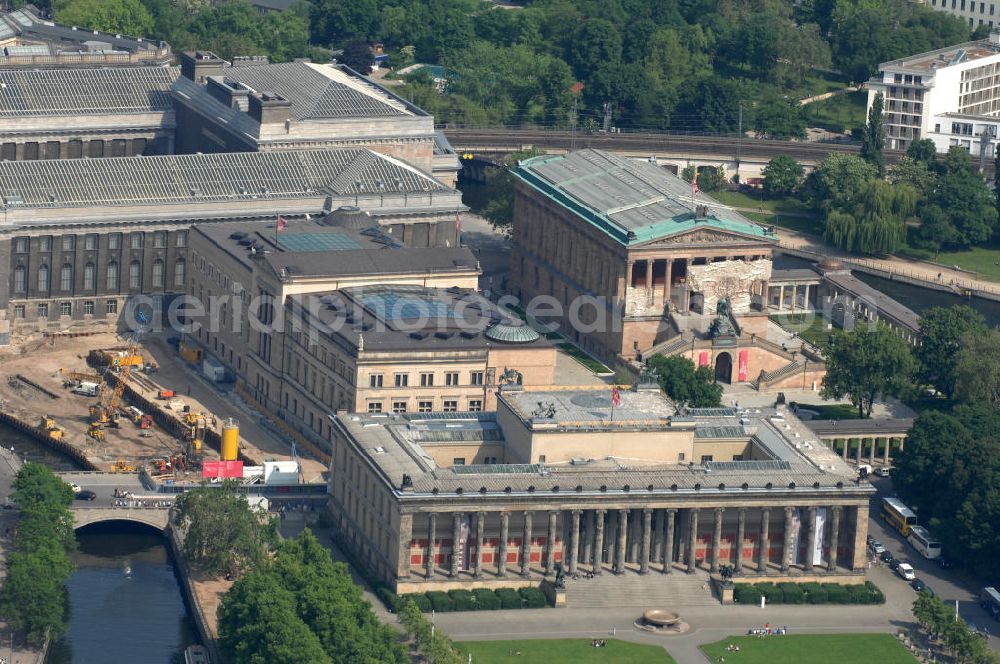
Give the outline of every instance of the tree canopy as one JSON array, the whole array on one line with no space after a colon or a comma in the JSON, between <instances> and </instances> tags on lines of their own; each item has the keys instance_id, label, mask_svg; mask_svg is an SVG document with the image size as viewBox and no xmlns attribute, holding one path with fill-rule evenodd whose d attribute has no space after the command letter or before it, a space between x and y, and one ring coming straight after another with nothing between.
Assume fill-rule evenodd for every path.
<instances>
[{"instance_id":1,"label":"tree canopy","mask_svg":"<svg viewBox=\"0 0 1000 664\"><path fill-rule=\"evenodd\" d=\"M989 405L994 409L1000 409L1000 328L993 328L988 333L982 334L973 330L962 338L962 347L955 356L954 365L954 393L959 400L969 404L981 403Z\"/></svg>"},{"instance_id":2,"label":"tree canopy","mask_svg":"<svg viewBox=\"0 0 1000 664\"><path fill-rule=\"evenodd\" d=\"M151 15L139 0L62 0L55 3L55 14L58 21L65 24L137 37L149 36L153 29L154 23Z\"/></svg>"},{"instance_id":3,"label":"tree canopy","mask_svg":"<svg viewBox=\"0 0 1000 664\"><path fill-rule=\"evenodd\" d=\"M877 399L888 396L899 396L910 387L916 365L906 341L884 325L879 324L873 327L859 325L852 331L835 333L827 351L827 370L821 394L824 398L840 399L846 396L857 409L860 417L870 417L873 405Z\"/></svg>"},{"instance_id":4,"label":"tree canopy","mask_svg":"<svg viewBox=\"0 0 1000 664\"><path fill-rule=\"evenodd\" d=\"M980 338L987 335L988 330L985 319L980 313L968 306L958 305L946 307L936 307L929 309L922 314L919 321L921 336L921 344L916 348L915 352L920 365L920 378L928 384L932 385L949 398L954 396L956 380L956 370L964 338L968 335Z\"/></svg>"},{"instance_id":5,"label":"tree canopy","mask_svg":"<svg viewBox=\"0 0 1000 664\"><path fill-rule=\"evenodd\" d=\"M720 405L723 391L722 386L716 383L712 368L705 366L696 368L692 361L680 355L669 356L655 355L647 361L648 367L656 372L659 383L669 397L679 404L686 404L692 407L715 407Z\"/></svg>"},{"instance_id":6,"label":"tree canopy","mask_svg":"<svg viewBox=\"0 0 1000 664\"><path fill-rule=\"evenodd\" d=\"M762 171L764 181L763 186L766 193L773 196L788 195L799 186L803 178L804 170L803 166L790 156L780 155L771 159Z\"/></svg>"}]
</instances>

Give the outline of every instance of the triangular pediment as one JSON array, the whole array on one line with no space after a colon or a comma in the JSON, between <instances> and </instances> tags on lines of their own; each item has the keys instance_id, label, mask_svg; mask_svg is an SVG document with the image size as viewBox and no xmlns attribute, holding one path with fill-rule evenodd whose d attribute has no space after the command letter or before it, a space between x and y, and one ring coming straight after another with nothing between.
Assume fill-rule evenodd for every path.
<instances>
[{"instance_id":1,"label":"triangular pediment","mask_svg":"<svg viewBox=\"0 0 1000 664\"><path fill-rule=\"evenodd\" d=\"M773 244L773 240L712 228L697 228L639 244L630 246L630 248L645 248L689 246L713 246L731 244L745 245L750 244L758 244L762 246L769 246Z\"/></svg>"}]
</instances>

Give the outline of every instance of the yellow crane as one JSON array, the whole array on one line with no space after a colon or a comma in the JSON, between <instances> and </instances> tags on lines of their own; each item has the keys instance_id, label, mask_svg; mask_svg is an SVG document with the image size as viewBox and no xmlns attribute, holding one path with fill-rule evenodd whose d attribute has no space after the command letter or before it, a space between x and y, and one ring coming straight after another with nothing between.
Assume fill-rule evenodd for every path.
<instances>
[{"instance_id":1,"label":"yellow crane","mask_svg":"<svg viewBox=\"0 0 1000 664\"><path fill-rule=\"evenodd\" d=\"M139 333L135 333L130 339L123 353L111 356L111 362L106 371L118 370L117 379L113 390L109 390L106 381L102 381L98 403L90 407L91 420L88 435L99 442L105 438L104 426L117 426L119 415L119 408L126 384L132 371L135 366L142 366L142 358L139 348Z\"/></svg>"}]
</instances>

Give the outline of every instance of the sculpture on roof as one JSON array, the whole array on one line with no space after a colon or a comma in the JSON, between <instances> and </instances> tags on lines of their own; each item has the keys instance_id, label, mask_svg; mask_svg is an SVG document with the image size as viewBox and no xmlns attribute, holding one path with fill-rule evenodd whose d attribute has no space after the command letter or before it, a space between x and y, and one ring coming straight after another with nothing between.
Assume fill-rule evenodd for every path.
<instances>
[{"instance_id":1,"label":"sculpture on roof","mask_svg":"<svg viewBox=\"0 0 1000 664\"><path fill-rule=\"evenodd\" d=\"M500 377L500 385L521 385L523 382L523 375L517 369L505 367Z\"/></svg>"},{"instance_id":2,"label":"sculpture on roof","mask_svg":"<svg viewBox=\"0 0 1000 664\"><path fill-rule=\"evenodd\" d=\"M533 418L545 418L550 419L554 417L556 413L556 408L554 403L552 402L545 403L541 401L537 401L538 408L531 413Z\"/></svg>"},{"instance_id":3,"label":"sculpture on roof","mask_svg":"<svg viewBox=\"0 0 1000 664\"><path fill-rule=\"evenodd\" d=\"M658 384L658 374L655 369L644 364L640 370L639 381L639 385L649 385Z\"/></svg>"}]
</instances>

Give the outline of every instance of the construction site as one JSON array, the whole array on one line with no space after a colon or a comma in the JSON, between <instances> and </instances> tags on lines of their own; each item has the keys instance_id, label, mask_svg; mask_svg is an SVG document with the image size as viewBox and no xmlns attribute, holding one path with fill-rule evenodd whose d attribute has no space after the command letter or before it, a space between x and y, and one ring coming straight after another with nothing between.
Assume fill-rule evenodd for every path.
<instances>
[{"instance_id":1,"label":"construction site","mask_svg":"<svg viewBox=\"0 0 1000 664\"><path fill-rule=\"evenodd\" d=\"M234 477L250 481L279 464L286 473L292 462L297 462L298 483L324 482L327 460L320 450L311 449L281 422L270 420L241 398L233 382L206 378L199 356L186 351L183 343L151 335L101 333L81 335L49 335L0 355L0 421L73 459L83 469L116 472L143 472L163 483L195 483L211 478Z\"/></svg>"}]
</instances>

